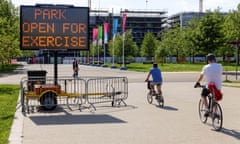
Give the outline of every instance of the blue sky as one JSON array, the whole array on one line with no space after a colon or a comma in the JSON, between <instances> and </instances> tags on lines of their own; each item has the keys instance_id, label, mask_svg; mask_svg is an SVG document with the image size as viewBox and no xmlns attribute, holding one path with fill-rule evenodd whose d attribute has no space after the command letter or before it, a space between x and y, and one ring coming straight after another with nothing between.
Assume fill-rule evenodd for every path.
<instances>
[{"instance_id":1,"label":"blue sky","mask_svg":"<svg viewBox=\"0 0 240 144\"><path fill-rule=\"evenodd\" d=\"M129 9L131 10L136 9L134 10L140 9L163 10L168 12L168 15L175 14L181 12L194 11L198 11L199 9L199 0L91 0L92 2L91 7L94 9L102 8L107 9L111 12L113 7L115 13L121 9ZM239 0L203 0L203 11L208 10L214 10L220 7L222 12L227 12L230 10L236 10L237 6L240 2ZM12 3L16 5L16 6L23 5L35 5L36 3L41 4L47 4L45 3L54 4L67 4L77 6L88 6L88 0L12 0Z\"/></svg>"}]
</instances>

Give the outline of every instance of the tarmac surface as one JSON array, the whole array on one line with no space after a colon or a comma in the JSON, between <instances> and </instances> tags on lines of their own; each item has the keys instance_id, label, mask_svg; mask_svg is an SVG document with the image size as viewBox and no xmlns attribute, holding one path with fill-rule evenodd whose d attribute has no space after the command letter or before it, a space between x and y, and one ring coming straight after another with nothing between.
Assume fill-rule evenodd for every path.
<instances>
[{"instance_id":1,"label":"tarmac surface","mask_svg":"<svg viewBox=\"0 0 240 144\"><path fill-rule=\"evenodd\" d=\"M199 73L194 72L172 73L167 73L163 72L164 82L163 87L163 93L165 100L165 104L164 108L159 108L154 100L152 105L148 103L146 98L147 90L145 79L148 73L126 71L115 69L80 65L79 76L123 76L128 78L128 99L126 100L127 106L111 107L111 103L104 103L96 106L97 110L93 111L86 109L79 111L76 107L71 110L65 107L58 107L54 111L48 112L41 111L23 115L18 104L14 121L9 139L10 144L85 144L145 144L149 143L154 144L164 143L175 144L200 144L204 143L219 144L240 144L240 109L239 100L240 102L239 88L224 86L222 89L224 95L223 100L219 102L223 111L223 129L218 132L213 130L210 119L209 118L207 124L203 124L199 119L198 112L198 105L201 89L194 89L193 86L194 85ZM18 73L20 74L4 75L0 75L0 84L19 84L22 77L27 77L26 73ZM48 70L47 76L53 76L53 65L25 65L24 70ZM68 65L58 65L58 72L59 76L72 76L71 64ZM234 79L234 76L228 76L228 79ZM227 78L223 74L223 79Z\"/></svg>"}]
</instances>

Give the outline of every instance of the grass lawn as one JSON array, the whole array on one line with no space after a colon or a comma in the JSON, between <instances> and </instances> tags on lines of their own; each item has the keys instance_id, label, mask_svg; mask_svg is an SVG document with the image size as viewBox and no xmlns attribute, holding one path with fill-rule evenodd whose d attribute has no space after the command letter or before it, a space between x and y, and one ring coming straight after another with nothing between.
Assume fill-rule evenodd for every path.
<instances>
[{"instance_id":1,"label":"grass lawn","mask_svg":"<svg viewBox=\"0 0 240 144\"><path fill-rule=\"evenodd\" d=\"M12 123L13 121L14 115L16 108L17 101L19 94L19 85L0 85L0 144L7 144L11 128Z\"/></svg>"},{"instance_id":2,"label":"grass lawn","mask_svg":"<svg viewBox=\"0 0 240 144\"><path fill-rule=\"evenodd\" d=\"M4 65L0 64L0 73L7 73L11 72L17 68L18 67L22 65L17 64L8 64Z\"/></svg>"},{"instance_id":3,"label":"grass lawn","mask_svg":"<svg viewBox=\"0 0 240 144\"><path fill-rule=\"evenodd\" d=\"M190 64L179 64L166 63L162 64L158 64L158 65L162 72L186 72L195 71L200 72L202 68L205 64L206 63ZM127 70L134 71L145 72L149 71L149 70L152 66L152 64L133 63L132 63L126 65L127 69ZM235 66L233 65L227 65L223 64L223 71L235 71ZM116 64L114 65L118 67L116 68L120 68L121 66L120 64ZM108 64L108 67L111 67L112 64Z\"/></svg>"}]
</instances>

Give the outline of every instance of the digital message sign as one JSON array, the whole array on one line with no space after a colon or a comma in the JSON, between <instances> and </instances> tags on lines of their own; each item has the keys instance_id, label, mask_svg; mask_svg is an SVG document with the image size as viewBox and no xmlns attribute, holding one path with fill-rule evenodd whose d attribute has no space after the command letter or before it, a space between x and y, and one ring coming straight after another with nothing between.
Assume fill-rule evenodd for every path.
<instances>
[{"instance_id":1,"label":"digital message sign","mask_svg":"<svg viewBox=\"0 0 240 144\"><path fill-rule=\"evenodd\" d=\"M22 50L36 50L43 49L56 50L60 49L75 50L89 50L88 32L89 18L89 7L81 7L50 5L44 5L42 6L20 6L20 33L21 37L20 48Z\"/></svg>"}]
</instances>

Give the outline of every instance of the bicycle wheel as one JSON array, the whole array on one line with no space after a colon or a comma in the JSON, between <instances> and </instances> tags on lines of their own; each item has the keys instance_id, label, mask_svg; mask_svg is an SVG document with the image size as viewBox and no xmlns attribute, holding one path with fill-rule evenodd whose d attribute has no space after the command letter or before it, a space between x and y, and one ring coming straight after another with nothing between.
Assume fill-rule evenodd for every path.
<instances>
[{"instance_id":1,"label":"bicycle wheel","mask_svg":"<svg viewBox=\"0 0 240 144\"><path fill-rule=\"evenodd\" d=\"M159 94L157 100L159 104L159 106L163 108L164 106L164 97L160 95Z\"/></svg>"},{"instance_id":2,"label":"bicycle wheel","mask_svg":"<svg viewBox=\"0 0 240 144\"><path fill-rule=\"evenodd\" d=\"M151 92L148 92L147 96L147 100L149 104L152 104L153 98Z\"/></svg>"},{"instance_id":3,"label":"bicycle wheel","mask_svg":"<svg viewBox=\"0 0 240 144\"><path fill-rule=\"evenodd\" d=\"M209 118L205 116L205 114L207 111L207 109L206 109L204 104L200 98L199 105L199 115L201 122L206 123L207 122L207 118Z\"/></svg>"},{"instance_id":4,"label":"bicycle wheel","mask_svg":"<svg viewBox=\"0 0 240 144\"><path fill-rule=\"evenodd\" d=\"M212 125L214 129L218 131L222 128L223 120L222 111L221 106L217 103L215 103L213 108L212 119Z\"/></svg>"},{"instance_id":5,"label":"bicycle wheel","mask_svg":"<svg viewBox=\"0 0 240 144\"><path fill-rule=\"evenodd\" d=\"M40 99L40 103L41 105L44 109L45 110L53 110L55 109L57 105L57 101L56 94L51 92L48 92L44 94Z\"/></svg>"}]
</instances>

